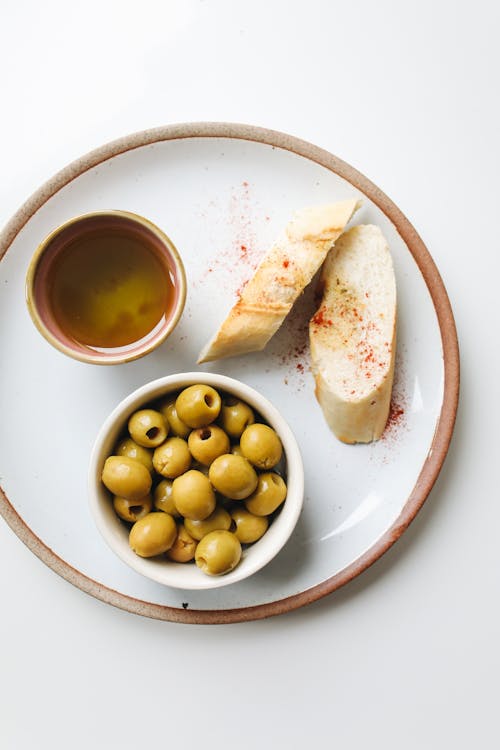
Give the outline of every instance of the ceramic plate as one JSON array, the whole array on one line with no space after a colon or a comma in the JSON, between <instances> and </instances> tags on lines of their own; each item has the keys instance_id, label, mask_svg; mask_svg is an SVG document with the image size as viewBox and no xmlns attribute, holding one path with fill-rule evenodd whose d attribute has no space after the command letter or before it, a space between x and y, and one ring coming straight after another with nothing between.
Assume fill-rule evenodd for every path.
<instances>
[{"instance_id":1,"label":"ceramic plate","mask_svg":"<svg viewBox=\"0 0 500 750\"><path fill-rule=\"evenodd\" d=\"M428 495L446 455L454 423L458 394L458 352L453 316L439 273L417 233L394 204L360 173L325 151L286 135L248 126L208 123L171 126L130 136L109 144L67 167L38 191L9 222L0 239L0 329L1 372L0 405L1 482L0 509L8 523L33 552L66 579L102 600L136 613L182 622L233 622L279 614L325 596L363 571L402 534ZM332 436L315 401L308 357L307 322L315 306L310 286L264 352L208 365L204 369L235 377L256 388L275 404L293 428L303 455L306 478L305 505L294 535L273 562L249 580L213 591L185 592L164 587L132 571L106 547L90 516L86 494L86 475L90 450L101 423L119 401L138 386L169 373L193 370L198 352L226 314L239 289L296 208L358 196L364 201L354 223L378 223L389 241L396 271L399 303L399 333L395 385L390 419L383 437L373 445L344 446ZM165 345L141 360L114 367L98 367L71 360L49 346L32 325L24 301L24 279L29 260L40 240L59 224L78 214L103 209L121 209L142 214L164 229L183 255L188 277L188 297L182 321Z\"/></svg>"}]
</instances>

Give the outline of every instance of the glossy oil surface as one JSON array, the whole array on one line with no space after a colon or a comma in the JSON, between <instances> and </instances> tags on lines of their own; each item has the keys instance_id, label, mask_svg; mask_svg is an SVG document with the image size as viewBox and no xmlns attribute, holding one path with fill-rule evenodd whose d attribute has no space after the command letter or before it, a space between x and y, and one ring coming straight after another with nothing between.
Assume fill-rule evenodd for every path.
<instances>
[{"instance_id":1,"label":"glossy oil surface","mask_svg":"<svg viewBox=\"0 0 500 750\"><path fill-rule=\"evenodd\" d=\"M83 236L72 239L51 265L48 275L49 301L52 313L61 329L69 337L83 345L103 349L111 349L132 344L146 336L163 318L168 316L174 303L174 288L169 274L144 236L124 231L121 227L102 227L86 232Z\"/></svg>"}]
</instances>

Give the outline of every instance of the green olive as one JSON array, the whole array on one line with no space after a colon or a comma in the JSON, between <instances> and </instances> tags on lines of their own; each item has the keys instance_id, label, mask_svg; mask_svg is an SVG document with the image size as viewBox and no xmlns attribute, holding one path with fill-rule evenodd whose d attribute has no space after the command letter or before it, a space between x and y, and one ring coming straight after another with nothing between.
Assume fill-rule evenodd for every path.
<instances>
[{"instance_id":1,"label":"green olive","mask_svg":"<svg viewBox=\"0 0 500 750\"><path fill-rule=\"evenodd\" d=\"M206 518L214 511L216 503L215 495L209 480L205 475L198 471L194 470L190 470L175 479L173 483L172 492L175 505L178 511L185 519L202 520Z\"/></svg>"},{"instance_id":2,"label":"green olive","mask_svg":"<svg viewBox=\"0 0 500 750\"><path fill-rule=\"evenodd\" d=\"M141 446L148 448L155 448L163 443L167 436L169 428L162 414L156 410L150 409L143 409L134 413L130 418L128 422L128 430L132 439Z\"/></svg>"},{"instance_id":3,"label":"green olive","mask_svg":"<svg viewBox=\"0 0 500 750\"><path fill-rule=\"evenodd\" d=\"M130 500L126 498L114 495L113 504L116 514L123 520L133 523L148 514L152 508L152 502L151 495L147 495L139 500Z\"/></svg>"},{"instance_id":4,"label":"green olive","mask_svg":"<svg viewBox=\"0 0 500 750\"><path fill-rule=\"evenodd\" d=\"M243 454L252 464L261 469L269 469L274 467L280 461L282 454L282 444L276 432L270 427L264 424L256 423L246 428L241 436L240 445Z\"/></svg>"},{"instance_id":5,"label":"green olive","mask_svg":"<svg viewBox=\"0 0 500 750\"><path fill-rule=\"evenodd\" d=\"M182 421L191 428L197 428L204 427L210 424L218 417L221 407L221 400L217 391L208 385L200 384L187 387L180 393L175 403L177 414Z\"/></svg>"},{"instance_id":6,"label":"green olive","mask_svg":"<svg viewBox=\"0 0 500 750\"><path fill-rule=\"evenodd\" d=\"M138 444L130 438L124 438L117 443L114 452L115 455L127 456L141 463L151 472L153 471L152 451Z\"/></svg>"},{"instance_id":7,"label":"green olive","mask_svg":"<svg viewBox=\"0 0 500 750\"><path fill-rule=\"evenodd\" d=\"M172 492L173 481L169 479L162 479L156 487L153 494L154 500L154 505L156 509L167 513L175 517L179 517L180 515L177 510L173 501Z\"/></svg>"},{"instance_id":8,"label":"green olive","mask_svg":"<svg viewBox=\"0 0 500 750\"><path fill-rule=\"evenodd\" d=\"M209 477L210 481L217 491L223 495L234 500L239 500L248 497L255 489L257 485L257 476L253 468L246 458L230 454L225 454L215 459L211 465L209 471Z\"/></svg>"},{"instance_id":9,"label":"green olive","mask_svg":"<svg viewBox=\"0 0 500 750\"><path fill-rule=\"evenodd\" d=\"M229 438L221 428L215 425L210 425L192 431L189 436L188 443L189 449L193 457L202 464L208 466L219 456L228 453L230 448Z\"/></svg>"},{"instance_id":10,"label":"green olive","mask_svg":"<svg viewBox=\"0 0 500 750\"><path fill-rule=\"evenodd\" d=\"M254 413L250 407L245 403L236 399L229 398L225 399L221 409L219 421L222 427L229 436L234 439L238 439L246 428L255 422L255 418Z\"/></svg>"},{"instance_id":11,"label":"green olive","mask_svg":"<svg viewBox=\"0 0 500 750\"><path fill-rule=\"evenodd\" d=\"M129 536L129 544L132 550L138 555L142 557L151 557L159 555L171 548L175 541L177 534L177 528L174 519L170 515L160 512L153 512L145 516L139 520L132 526Z\"/></svg>"},{"instance_id":12,"label":"green olive","mask_svg":"<svg viewBox=\"0 0 500 750\"><path fill-rule=\"evenodd\" d=\"M188 533L184 525L180 524L178 527L178 531L176 539L172 547L166 553L168 558L173 561L181 563L189 562L194 558L197 545L197 541Z\"/></svg>"},{"instance_id":13,"label":"green olive","mask_svg":"<svg viewBox=\"0 0 500 750\"><path fill-rule=\"evenodd\" d=\"M242 508L238 508L231 511L231 516L235 526L234 532L241 543L250 544L255 542L262 537L267 530L269 523L267 517L258 516Z\"/></svg>"},{"instance_id":14,"label":"green olive","mask_svg":"<svg viewBox=\"0 0 500 750\"><path fill-rule=\"evenodd\" d=\"M207 534L215 530L229 530L231 523L231 517L225 509L219 506L213 512L210 516L203 520L194 520L186 518L185 521L185 526L190 535L195 539L199 541Z\"/></svg>"},{"instance_id":15,"label":"green olive","mask_svg":"<svg viewBox=\"0 0 500 750\"><path fill-rule=\"evenodd\" d=\"M195 561L198 567L205 573L209 575L222 575L227 573L234 569L241 559L241 544L234 534L225 530L217 530L211 532L204 537L198 544L195 555Z\"/></svg>"},{"instance_id":16,"label":"green olive","mask_svg":"<svg viewBox=\"0 0 500 750\"><path fill-rule=\"evenodd\" d=\"M111 456L106 459L102 473L102 480L104 484L111 493L130 500L139 500L149 493L152 482L151 475L144 465L137 461L126 456Z\"/></svg>"},{"instance_id":17,"label":"green olive","mask_svg":"<svg viewBox=\"0 0 500 750\"><path fill-rule=\"evenodd\" d=\"M158 403L158 409L168 423L170 428L170 433L178 437L185 439L188 437L190 431L190 427L183 423L177 413L175 406L177 395L175 394L167 396L167 397Z\"/></svg>"},{"instance_id":18,"label":"green olive","mask_svg":"<svg viewBox=\"0 0 500 750\"><path fill-rule=\"evenodd\" d=\"M248 511L258 516L266 516L274 512L286 498L287 488L283 479L277 473L268 472L259 475L257 488L253 494L245 500L245 505Z\"/></svg>"},{"instance_id":19,"label":"green olive","mask_svg":"<svg viewBox=\"0 0 500 750\"><path fill-rule=\"evenodd\" d=\"M179 476L190 468L191 464L191 455L186 441L177 437L173 437L167 439L164 443L155 450L153 456L153 464L156 471L163 476L169 478L174 478Z\"/></svg>"}]
</instances>

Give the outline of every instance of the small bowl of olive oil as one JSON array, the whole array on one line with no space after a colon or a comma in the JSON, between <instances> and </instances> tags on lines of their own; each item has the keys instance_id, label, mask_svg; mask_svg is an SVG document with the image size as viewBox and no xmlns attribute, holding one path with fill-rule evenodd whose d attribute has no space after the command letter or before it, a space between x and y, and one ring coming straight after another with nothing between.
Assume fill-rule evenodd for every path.
<instances>
[{"instance_id":1,"label":"small bowl of olive oil","mask_svg":"<svg viewBox=\"0 0 500 750\"><path fill-rule=\"evenodd\" d=\"M71 219L53 231L38 247L29 266L26 279L26 295L28 308L33 321L40 332L54 347L71 357L91 364L118 364L142 357L163 342L175 328L182 314L186 296L186 277L181 257L172 242L162 230L145 218L127 211L107 211L87 214Z\"/></svg>"}]
</instances>

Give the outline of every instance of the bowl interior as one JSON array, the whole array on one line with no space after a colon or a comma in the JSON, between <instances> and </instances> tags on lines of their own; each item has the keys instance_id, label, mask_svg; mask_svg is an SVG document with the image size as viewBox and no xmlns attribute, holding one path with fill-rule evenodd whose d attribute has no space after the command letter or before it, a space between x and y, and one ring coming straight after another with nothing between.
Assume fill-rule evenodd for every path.
<instances>
[{"instance_id":1,"label":"bowl interior","mask_svg":"<svg viewBox=\"0 0 500 750\"><path fill-rule=\"evenodd\" d=\"M296 441L287 423L275 408L252 388L231 378L210 373L195 372L171 376L157 380L137 390L121 403L108 418L101 429L95 443L89 469L89 498L91 511L100 532L113 551L128 565L145 576L165 585L183 589L208 589L221 587L248 577L268 563L286 543L296 524L302 507L304 484L302 460ZM244 549L240 563L231 573L217 577L208 576L201 572L194 563L180 564L161 558L140 558L130 548L128 542L129 527L118 518L113 509L109 494L100 479L105 460L112 453L115 443L124 433L128 419L135 410L153 402L157 399L195 383L205 383L245 401L278 433L283 444L286 465L287 497L280 511L273 520L264 536L257 542Z\"/></svg>"},{"instance_id":2,"label":"bowl interior","mask_svg":"<svg viewBox=\"0 0 500 750\"><path fill-rule=\"evenodd\" d=\"M173 243L160 229L144 218L127 212L112 211L92 213L72 219L51 233L40 245L30 267L27 280L27 296L31 315L41 332L51 343L72 356L85 361L108 363L127 361L150 351L163 341L175 326L182 312L186 291L185 275L182 261ZM114 233L135 240L153 254L171 283L173 298L168 311L146 335L131 344L107 348L101 348L82 344L64 330L54 313L50 291L50 277L55 265L69 247L76 242L90 240L94 237L103 238Z\"/></svg>"}]
</instances>

